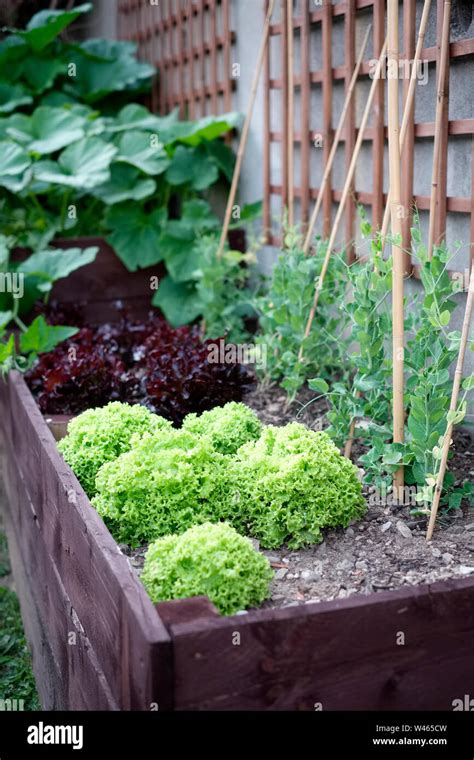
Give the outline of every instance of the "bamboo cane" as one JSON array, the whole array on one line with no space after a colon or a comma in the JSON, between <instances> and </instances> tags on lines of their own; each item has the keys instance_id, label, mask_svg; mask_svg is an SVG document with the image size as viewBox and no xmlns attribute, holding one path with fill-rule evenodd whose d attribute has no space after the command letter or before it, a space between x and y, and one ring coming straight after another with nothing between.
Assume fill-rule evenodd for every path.
<instances>
[{"instance_id":1,"label":"bamboo cane","mask_svg":"<svg viewBox=\"0 0 474 760\"><path fill-rule=\"evenodd\" d=\"M387 44L386 38L379 58L366 105L359 129L358 136L348 171L340 202L333 225L321 271L315 287L315 291L313 301L305 329L304 338L307 338L310 332L316 311L320 293L322 290L329 263L331 252L336 237L337 231L344 209L352 182L358 157L364 136L365 130L377 85L380 78L381 68L385 55ZM301 346L299 353L299 360L301 361L303 354L303 346Z\"/></svg>"},{"instance_id":2,"label":"bamboo cane","mask_svg":"<svg viewBox=\"0 0 474 760\"><path fill-rule=\"evenodd\" d=\"M399 120L399 77L398 64L399 56L398 13L399 7L398 0L389 0L387 21L389 42L388 47L388 124L390 196L391 216L391 228L395 240L392 244L393 276L392 294L393 336L393 442L402 443L404 439L404 328L404 278L403 251L400 244L402 229L400 213L401 178ZM404 470L401 466L394 475L394 489L396 498L400 497L404 482Z\"/></svg>"},{"instance_id":3,"label":"bamboo cane","mask_svg":"<svg viewBox=\"0 0 474 760\"><path fill-rule=\"evenodd\" d=\"M472 314L474 297L474 266L471 271L469 288L468 292L462 329L460 347L454 377L449 412L451 416L456 410L459 392L462 378L464 361ZM442 455L440 462L440 467L436 483L434 496L426 538L427 542L431 540L436 520L447 464L453 428L453 421L448 421L443 441Z\"/></svg>"},{"instance_id":4,"label":"bamboo cane","mask_svg":"<svg viewBox=\"0 0 474 760\"><path fill-rule=\"evenodd\" d=\"M288 59L287 63L288 79L288 108L287 119L288 117L287 132L288 176L288 224L291 229L294 223L294 51L293 28L293 0L287 0L287 53Z\"/></svg>"},{"instance_id":5,"label":"bamboo cane","mask_svg":"<svg viewBox=\"0 0 474 760\"><path fill-rule=\"evenodd\" d=\"M424 45L425 33L431 5L431 0L425 0L418 35L416 48L411 75L410 82L405 104L400 133L400 155L403 152L415 95L417 67L419 62ZM381 231L381 236L382 254L384 247L389 224L390 212L390 190L389 190ZM354 418L350 425L349 433L344 450L344 454L347 458L351 457L356 422ZM355 395L360 396L359 391Z\"/></svg>"},{"instance_id":6,"label":"bamboo cane","mask_svg":"<svg viewBox=\"0 0 474 760\"><path fill-rule=\"evenodd\" d=\"M413 106L416 87L416 82L417 68L424 45L425 33L431 4L431 0L425 0L423 11L420 23L416 49L414 58L409 87L407 94L400 133L400 154L402 154L404 147ZM388 229L390 216L390 191L389 189L383 220L381 231L381 235L382 253Z\"/></svg>"},{"instance_id":7,"label":"bamboo cane","mask_svg":"<svg viewBox=\"0 0 474 760\"><path fill-rule=\"evenodd\" d=\"M317 199L309 224L303 248L304 252L308 252L318 215L324 195L324 192L327 184L341 136L346 116L350 105L364 55L372 25L370 23L366 31L350 83L347 91L345 100L327 163L325 167Z\"/></svg>"},{"instance_id":8,"label":"bamboo cane","mask_svg":"<svg viewBox=\"0 0 474 760\"><path fill-rule=\"evenodd\" d=\"M248 139L251 121L252 117L261 73L263 65L268 41L271 17L275 6L275 0L270 0L265 22L250 94L247 112L243 127L234 170L233 177L228 199L224 220L219 246L217 250L217 259L221 258L223 253L230 223L232 211L235 200L244 154Z\"/></svg>"},{"instance_id":9,"label":"bamboo cane","mask_svg":"<svg viewBox=\"0 0 474 760\"><path fill-rule=\"evenodd\" d=\"M442 120L445 107L445 90L449 51L450 22L451 8L451 0L445 0L444 5L442 33L440 56L440 67L438 83L435 125L431 190L429 223L428 246L427 252L429 261L432 257L434 241L434 229L436 214L436 204L439 186L439 166L442 124Z\"/></svg>"}]
</instances>

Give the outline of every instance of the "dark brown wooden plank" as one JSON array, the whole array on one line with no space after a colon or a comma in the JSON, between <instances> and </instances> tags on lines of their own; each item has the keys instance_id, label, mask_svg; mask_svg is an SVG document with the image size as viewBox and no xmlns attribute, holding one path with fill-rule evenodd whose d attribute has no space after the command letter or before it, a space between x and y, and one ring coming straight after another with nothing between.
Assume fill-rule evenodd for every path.
<instances>
[{"instance_id":1,"label":"dark brown wooden plank","mask_svg":"<svg viewBox=\"0 0 474 760\"><path fill-rule=\"evenodd\" d=\"M133 272L129 272L106 241L99 237L83 237L81 238L59 239L53 243L59 249L74 247L84 248L91 246L99 246L99 251L94 262L75 271L67 279L59 280L53 287L51 298L66 303L84 302L84 317L90 321L101 322L118 318L117 303L121 303L131 317L145 318L152 308L151 302L154 292L151 288L151 277L162 278L165 272L163 264ZM23 250L16 250L14 256L15 260L21 260L28 254Z\"/></svg>"},{"instance_id":2,"label":"dark brown wooden plank","mask_svg":"<svg viewBox=\"0 0 474 760\"><path fill-rule=\"evenodd\" d=\"M65 437L67 433L67 428L70 421L73 417L73 415L62 415L57 414L53 415L44 415L45 421L55 440L58 441Z\"/></svg>"},{"instance_id":3,"label":"dark brown wooden plank","mask_svg":"<svg viewBox=\"0 0 474 760\"><path fill-rule=\"evenodd\" d=\"M36 522L47 550L53 559L66 592L93 647L114 695L118 695L120 704L142 705L142 709L148 709L147 705L159 697L164 710L168 692L167 650L169 638L144 589L125 557L119 553L118 548L72 474L59 455L53 439L21 377L13 375L9 382L9 401L14 422L9 446L16 456L18 471L22 477L29 499L29 506L14 515L18 535L22 535L25 520L33 518ZM140 666L124 671L121 663L136 659Z\"/></svg>"},{"instance_id":4,"label":"dark brown wooden plank","mask_svg":"<svg viewBox=\"0 0 474 760\"><path fill-rule=\"evenodd\" d=\"M233 35L230 28L230 5L229 0L222 0L223 37L224 74L224 108L227 113L232 109L232 87L233 83L231 77L231 50Z\"/></svg>"},{"instance_id":5,"label":"dark brown wooden plank","mask_svg":"<svg viewBox=\"0 0 474 760\"><path fill-rule=\"evenodd\" d=\"M84 632L70 600L65 591L53 560L46 548L20 472L16 468L13 458L6 458L7 516L9 547L12 554L15 581L18 585L18 591L28 639L31 643L33 660L41 701L45 709L95 709L118 710L118 704L113 697L106 679L97 662L94 651ZM16 518L21 514L21 524Z\"/></svg>"},{"instance_id":6,"label":"dark brown wooden plank","mask_svg":"<svg viewBox=\"0 0 474 760\"><path fill-rule=\"evenodd\" d=\"M168 628L171 625L215 617L219 617L219 612L211 601L206 596L198 596L186 599L180 599L163 602L156 604L156 609L161 619Z\"/></svg>"},{"instance_id":7,"label":"dark brown wooden plank","mask_svg":"<svg viewBox=\"0 0 474 760\"><path fill-rule=\"evenodd\" d=\"M323 710L451 710L453 700L463 695L474 678L474 659L472 655L472 640L474 633L474 581L459 580L338 601L310 604L302 607L252 612L245 616L197 621L172 626L175 669L175 709L184 709Z\"/></svg>"}]
</instances>

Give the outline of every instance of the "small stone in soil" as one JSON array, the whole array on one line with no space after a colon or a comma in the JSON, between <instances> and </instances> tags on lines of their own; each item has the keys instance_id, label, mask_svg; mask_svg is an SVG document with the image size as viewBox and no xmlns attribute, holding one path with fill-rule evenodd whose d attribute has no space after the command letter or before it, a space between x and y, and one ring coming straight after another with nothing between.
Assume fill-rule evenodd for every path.
<instances>
[{"instance_id":1,"label":"small stone in soil","mask_svg":"<svg viewBox=\"0 0 474 760\"><path fill-rule=\"evenodd\" d=\"M413 538L412 533L410 529L407 524L401 521L397 521L396 527L399 533L405 538L409 539Z\"/></svg>"},{"instance_id":2,"label":"small stone in soil","mask_svg":"<svg viewBox=\"0 0 474 760\"><path fill-rule=\"evenodd\" d=\"M453 555L448 552L444 552L442 556L443 562L446 564L450 564L453 560Z\"/></svg>"},{"instance_id":3,"label":"small stone in soil","mask_svg":"<svg viewBox=\"0 0 474 760\"><path fill-rule=\"evenodd\" d=\"M469 575L474 572L474 567L470 566L460 565L459 567L459 571L461 575Z\"/></svg>"},{"instance_id":4,"label":"small stone in soil","mask_svg":"<svg viewBox=\"0 0 474 760\"><path fill-rule=\"evenodd\" d=\"M440 549L436 548L437 547L432 547L431 549L431 553L434 558L438 558L441 557L441 553Z\"/></svg>"},{"instance_id":5,"label":"small stone in soil","mask_svg":"<svg viewBox=\"0 0 474 760\"><path fill-rule=\"evenodd\" d=\"M382 525L381 528L381 532L384 533L388 530L389 530L392 525L392 521L388 521Z\"/></svg>"}]
</instances>

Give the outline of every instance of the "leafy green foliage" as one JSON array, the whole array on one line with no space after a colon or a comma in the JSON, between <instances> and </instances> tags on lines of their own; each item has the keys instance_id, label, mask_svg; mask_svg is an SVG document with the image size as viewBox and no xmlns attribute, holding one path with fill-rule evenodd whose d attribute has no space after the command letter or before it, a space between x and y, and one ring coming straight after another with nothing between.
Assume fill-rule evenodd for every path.
<instances>
[{"instance_id":1,"label":"leafy green foliage","mask_svg":"<svg viewBox=\"0 0 474 760\"><path fill-rule=\"evenodd\" d=\"M275 548L287 543L291 549L321 541L322 528L348 525L350 521L362 515L365 509L357 468L346 458L342 457L327 433L310 431L299 423L292 423L283 427L265 427L259 440L243 444L229 466L232 487L228 500L229 520L260 540L263 547Z\"/></svg>"},{"instance_id":2,"label":"leafy green foliage","mask_svg":"<svg viewBox=\"0 0 474 760\"><path fill-rule=\"evenodd\" d=\"M388 346L391 333L391 305L389 300L392 284L391 260L380 260L378 242L373 247L375 261L357 262L348 269L349 298L342 303L340 317L341 325L350 327L349 345L353 348L348 353L349 364L354 370L352 378L345 382L336 382L329 387L323 378L309 380L309 387L330 400L330 409L326 416L330 424L327 432L341 449L348 437L350 421L356 420L355 437L365 440L369 437L372 443L379 437L383 440L391 435L389 423L391 416L391 366L388 356Z\"/></svg>"},{"instance_id":3,"label":"leafy green foliage","mask_svg":"<svg viewBox=\"0 0 474 760\"><path fill-rule=\"evenodd\" d=\"M269 594L269 585L272 575L269 561L252 546L250 540L240 535L229 525L207 523L188 529L184 534L167 536L158 540L149 547L145 559L145 564L141 579L153 602L204 595L210 599L222 614L228 615L261 603Z\"/></svg>"},{"instance_id":4,"label":"leafy green foliage","mask_svg":"<svg viewBox=\"0 0 474 760\"><path fill-rule=\"evenodd\" d=\"M34 711L41 709L36 691L36 686L31 664L31 658L27 645L22 625L19 603L15 594L7 588L0 587L0 691L1 699L23 700L25 710Z\"/></svg>"},{"instance_id":5,"label":"leafy green foliage","mask_svg":"<svg viewBox=\"0 0 474 760\"><path fill-rule=\"evenodd\" d=\"M0 119L0 187L5 189L0 199L9 230L17 244L42 249L55 235L74 236L97 234L106 236L130 272L165 260L173 281L164 283L160 298L174 325L191 322L203 312L195 285L196 242L204 232L217 228L219 222L211 212L209 202L199 196L222 177L230 182L235 158L232 150L219 138L240 124L240 115L235 113L180 123L177 111L162 117L150 113L143 105L123 102L149 89L155 69L136 59L137 46L130 42L93 39L71 44L58 37L61 31L92 6L87 3L69 11L44 11L35 15L25 31L16 31L0 43L0 112L6 115ZM185 298L185 308L176 310L176 299Z\"/></svg>"},{"instance_id":6,"label":"leafy green foliage","mask_svg":"<svg viewBox=\"0 0 474 760\"><path fill-rule=\"evenodd\" d=\"M60 10L44 10L39 12L32 17L27 26L25 31L17 31L18 36L25 40L32 49L37 52L42 50L56 38L60 33L83 13L89 12L93 7L91 3L85 3L71 10L64 11Z\"/></svg>"},{"instance_id":7,"label":"leafy green foliage","mask_svg":"<svg viewBox=\"0 0 474 760\"><path fill-rule=\"evenodd\" d=\"M55 348L59 343L76 334L78 328L62 326L52 326L47 324L42 316L37 317L28 328L17 317L16 312L0 312L0 373L5 375L12 370L17 370L21 372L26 372L32 367L37 358L38 354L48 352ZM13 333L7 334L7 328L11 322L17 322L22 330L18 342L17 342Z\"/></svg>"},{"instance_id":8,"label":"leafy green foliage","mask_svg":"<svg viewBox=\"0 0 474 760\"><path fill-rule=\"evenodd\" d=\"M198 214L195 204L191 215L190 205L202 202L194 200L188 204L183 217L184 224L175 225L170 221L161 242L165 246L164 255L169 275L164 278L152 302L161 309L168 321L174 326L180 326L201 316L205 327L206 337L225 335L232 341L241 342L249 336L245 321L255 314L253 307L253 293L247 286L250 266L256 261L252 251L245 253L225 249L221 259L217 258L218 241L216 236L205 233L218 221L206 214L203 206ZM183 246L187 242L189 247Z\"/></svg>"},{"instance_id":9,"label":"leafy green foliage","mask_svg":"<svg viewBox=\"0 0 474 760\"><path fill-rule=\"evenodd\" d=\"M343 300L347 281L346 268L342 256L332 255L310 334L305 338L305 330L313 300L316 282L320 272L325 252L324 243L320 243L314 256L305 255L302 250L300 237L295 230L288 230L285 237L286 250L281 255L273 270L271 282L267 293L256 302L260 321L260 335L256 340L267 347L267 363L263 379L278 381L292 399L309 377L319 374L327 377L342 369L346 346L337 309Z\"/></svg>"},{"instance_id":10,"label":"leafy green foliage","mask_svg":"<svg viewBox=\"0 0 474 760\"><path fill-rule=\"evenodd\" d=\"M171 429L171 423L163 418L150 412L140 405L132 406L118 402L113 402L102 408L88 410L71 420L68 426L68 434L57 445L66 462L70 465L87 494L92 497L95 492L95 481L97 473L103 464L111 461L130 450L132 436L160 430L166 432Z\"/></svg>"},{"instance_id":11,"label":"leafy green foliage","mask_svg":"<svg viewBox=\"0 0 474 760\"><path fill-rule=\"evenodd\" d=\"M35 355L48 352L61 342L76 334L78 328L59 326L52 326L47 324L42 316L38 316L24 332L20 336L20 348L23 353Z\"/></svg>"},{"instance_id":12,"label":"leafy green foliage","mask_svg":"<svg viewBox=\"0 0 474 760\"><path fill-rule=\"evenodd\" d=\"M0 141L0 186L4 187L12 192L18 192L24 188L28 183L32 176L29 170L31 163L29 155L21 146L5 141Z\"/></svg>"},{"instance_id":13,"label":"leafy green foliage","mask_svg":"<svg viewBox=\"0 0 474 760\"><path fill-rule=\"evenodd\" d=\"M197 435L209 438L215 450L223 454L235 454L242 444L259 438L262 430L262 425L255 412L245 405L237 402L231 402L221 407L217 407L200 415L194 414L188 414L183 423L183 429Z\"/></svg>"},{"instance_id":14,"label":"leafy green foliage","mask_svg":"<svg viewBox=\"0 0 474 760\"><path fill-rule=\"evenodd\" d=\"M76 66L77 75L69 80L64 86L64 90L78 100L82 100L87 103L94 104L108 96L112 92L128 92L132 90L139 92L143 89L148 89L155 71L153 67L136 59L137 46L133 43L106 39L90 39L78 45L71 45L67 47L68 63Z\"/></svg>"},{"instance_id":15,"label":"leafy green foliage","mask_svg":"<svg viewBox=\"0 0 474 760\"><path fill-rule=\"evenodd\" d=\"M200 438L186 431L165 429L153 434L145 434L141 440L134 439L132 449L115 460L103 465L97 474L96 483L97 494L91 502L103 518L116 540L136 545L172 533L180 533L192 526L210 519L218 519L225 492L227 458L215 451L210 442L205 438Z\"/></svg>"},{"instance_id":16,"label":"leafy green foliage","mask_svg":"<svg viewBox=\"0 0 474 760\"><path fill-rule=\"evenodd\" d=\"M113 232L109 235L108 240L115 250L117 254L129 271L135 271L140 267L146 267L157 263L163 259L163 253L160 243L160 233L166 217L166 211L162 208L158 208L148 214L139 204L117 204L110 208L106 217L107 223L113 228Z\"/></svg>"},{"instance_id":17,"label":"leafy green foliage","mask_svg":"<svg viewBox=\"0 0 474 760\"><path fill-rule=\"evenodd\" d=\"M106 143L99 138L90 137L82 139L68 146L60 155L57 163L52 161L39 161L34 168L34 175L35 179L48 185L63 185L77 189L86 190L97 187L110 179L110 162L117 152L115 147Z\"/></svg>"},{"instance_id":18,"label":"leafy green foliage","mask_svg":"<svg viewBox=\"0 0 474 760\"><path fill-rule=\"evenodd\" d=\"M389 299L391 292L391 261L384 261L380 256L380 240L376 237L371 243L374 261L355 264L348 273L353 297L343 308L351 326L351 343L355 348L349 359L356 372L350 381L325 387L321 378L310 381L309 386L329 399L331 407L327 417L331 424L327 431L341 448L347 439L351 420L356 421L354 437L362 441L368 450L359 459L365 471L364 481L383 490L391 485L394 473L403 465L406 485L416 487L416 499L425 509L432 503L448 416L452 387L450 371L459 351L460 332L449 330L451 315L456 305L454 296L458 288L447 272L448 253L444 247L435 247L431 262L427 257L417 225L412 229L412 240L420 266L420 273L423 290L419 297L412 297L412 308L405 310L406 349L404 353L405 369L405 404L407 411L404 443L393 443L391 426L392 412L392 358L391 349L392 317ZM472 492L467 484L455 490L453 476L448 472L444 478L443 505L455 508ZM458 424L465 416L469 379L453 419ZM370 235L370 224L363 222L365 234Z\"/></svg>"},{"instance_id":19,"label":"leafy green foliage","mask_svg":"<svg viewBox=\"0 0 474 760\"><path fill-rule=\"evenodd\" d=\"M22 114L15 114L6 121L5 128L7 134L14 139L25 145L28 151L42 155L53 153L85 137L87 124L85 114L80 114L68 109L55 108L48 106L40 106L29 116Z\"/></svg>"}]
</instances>

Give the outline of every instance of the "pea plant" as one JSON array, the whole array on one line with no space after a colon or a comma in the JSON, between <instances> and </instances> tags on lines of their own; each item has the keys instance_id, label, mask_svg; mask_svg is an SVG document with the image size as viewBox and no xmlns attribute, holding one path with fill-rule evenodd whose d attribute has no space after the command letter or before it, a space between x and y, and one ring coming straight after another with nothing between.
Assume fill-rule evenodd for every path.
<instances>
[{"instance_id":1,"label":"pea plant","mask_svg":"<svg viewBox=\"0 0 474 760\"><path fill-rule=\"evenodd\" d=\"M256 342L266 346L267 362L263 377L265 382L276 381L287 391L289 399L293 399L306 380L316 373L321 373L323 378L333 377L343 371L346 343L337 309L344 300L347 281L347 269L342 256L333 254L312 328L308 336L304 335L307 318L313 300L315 283L321 270L325 249L323 241L318 244L315 255L309 256L303 252L301 237L296 229L286 229L284 242L285 246L273 270L270 284L266 294L257 299L256 306L260 324L260 333Z\"/></svg>"},{"instance_id":2,"label":"pea plant","mask_svg":"<svg viewBox=\"0 0 474 760\"><path fill-rule=\"evenodd\" d=\"M342 305L341 324L350 331L350 349L348 353L348 364L352 369L345 382L338 382L330 385L321 377L309 380L309 387L327 397L330 403L330 409L326 416L330 424L328 432L341 449L347 440L351 421L355 421L354 436L363 440L370 439L375 450L392 435L389 426L391 397L390 380L391 369L386 354L387 349L386 340L390 333L391 321L389 296L391 291L391 262L380 258L380 242L376 240L371 244L375 265L371 262L357 262L347 269L350 295Z\"/></svg>"},{"instance_id":3,"label":"pea plant","mask_svg":"<svg viewBox=\"0 0 474 760\"><path fill-rule=\"evenodd\" d=\"M461 337L458 331L449 329L452 314L456 306L455 295L460 286L449 277L447 267L449 255L444 245L434 249L432 260L428 258L420 237L419 229L416 225L412 230L413 250L420 264L422 291L412 297L410 310L405 310L405 331L408 336L405 353L405 404L407 411L404 443L393 443L390 425L392 400L390 339L392 324L390 300L391 288L391 261L382 259L380 240L376 237L371 241L372 261L358 262L350 268L349 275L352 297L343 309L350 326L352 351L350 362L354 369L348 382L338 382L330 388L322 377L311 379L308 385L320 394L326 396L330 404L328 432L339 446L343 447L349 435L351 421L355 420L354 437L363 444L365 451L359 458L366 483L383 490L390 487L394 472L403 464L406 486L414 486L421 513L427 511L432 501L447 421L452 389L450 370L457 356ZM455 488L454 476L448 472L444 481L443 506L456 509L473 492L469 483ZM451 420L459 424L466 414L468 392L474 385L473 375L463 382L463 395ZM362 228L367 235L370 231L365 221Z\"/></svg>"}]
</instances>

